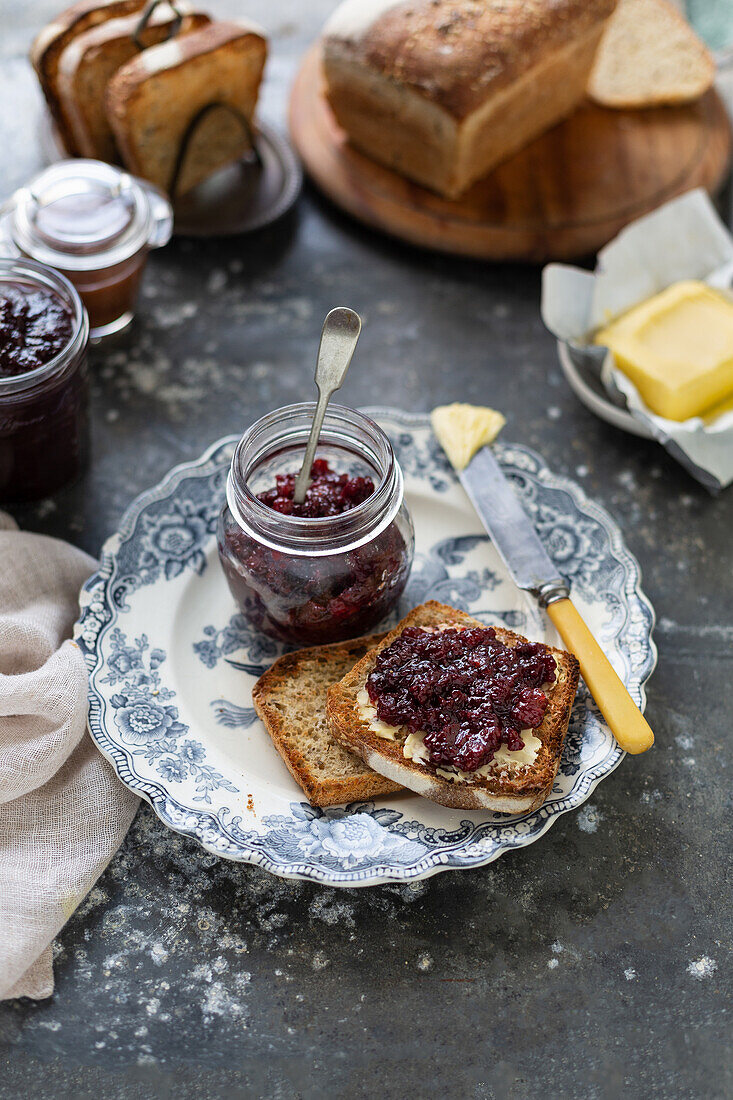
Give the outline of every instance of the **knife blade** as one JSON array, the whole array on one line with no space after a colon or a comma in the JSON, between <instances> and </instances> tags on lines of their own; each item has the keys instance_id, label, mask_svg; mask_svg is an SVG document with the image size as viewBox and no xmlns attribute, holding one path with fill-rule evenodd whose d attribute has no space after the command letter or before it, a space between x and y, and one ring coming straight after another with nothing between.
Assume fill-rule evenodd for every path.
<instances>
[{"instance_id":1,"label":"knife blade","mask_svg":"<svg viewBox=\"0 0 733 1100\"><path fill-rule=\"evenodd\" d=\"M532 593L547 613L567 648L576 656L584 679L600 710L622 749L634 754L646 751L654 743L654 734L570 598L569 584L559 573L490 447L482 447L465 468L457 473L496 549L517 586Z\"/></svg>"},{"instance_id":2,"label":"knife blade","mask_svg":"<svg viewBox=\"0 0 733 1100\"><path fill-rule=\"evenodd\" d=\"M495 547L516 585L535 594L544 602L553 593L568 595L569 588L546 551L535 529L490 448L485 447L478 451L466 468L459 472L460 479Z\"/></svg>"}]
</instances>

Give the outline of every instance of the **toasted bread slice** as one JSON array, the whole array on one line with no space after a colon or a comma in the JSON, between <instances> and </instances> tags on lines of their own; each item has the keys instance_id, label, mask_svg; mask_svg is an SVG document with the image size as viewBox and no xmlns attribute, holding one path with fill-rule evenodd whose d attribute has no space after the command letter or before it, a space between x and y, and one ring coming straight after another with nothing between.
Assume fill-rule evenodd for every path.
<instances>
[{"instance_id":1,"label":"toasted bread slice","mask_svg":"<svg viewBox=\"0 0 733 1100\"><path fill-rule=\"evenodd\" d=\"M367 651L385 636L381 634L340 643L307 648L281 657L256 683L252 692L254 706L293 777L314 805L321 806L371 799L399 790L399 785L366 767L360 758L334 740L329 731L326 716L326 694L329 686L341 679Z\"/></svg>"},{"instance_id":2,"label":"toasted bread slice","mask_svg":"<svg viewBox=\"0 0 733 1100\"><path fill-rule=\"evenodd\" d=\"M357 697L364 687L379 652L390 645L406 627L433 627L446 624L462 627L486 626L464 612L430 600L413 610L379 643L365 655L343 679L328 690L327 712L330 731L339 742L358 754L374 770L433 801L452 808L490 810L507 813L523 812L540 807L551 791L559 764L579 676L577 658L562 650L549 647L557 663L557 680L548 693L548 706L542 724L531 732L542 742L533 763L522 766L504 762L489 764L489 775L473 776L468 773L456 773L456 779L446 778L432 765L406 757L403 751L407 730L396 730L394 740L389 740L374 731L370 717L364 717ZM503 643L510 646L527 640L520 635L496 626L496 634Z\"/></svg>"},{"instance_id":3,"label":"toasted bread slice","mask_svg":"<svg viewBox=\"0 0 733 1100\"><path fill-rule=\"evenodd\" d=\"M226 164L240 157L249 147L249 139L241 123L230 109L241 113L251 125L267 52L265 35L253 25L216 22L200 30L149 49L120 68L108 83L106 98L107 115L124 162L130 171L151 181L166 192L172 189L179 151L188 134L191 142L176 181L176 194L184 193ZM205 114L200 114L213 104L223 105ZM190 128L200 119L193 135Z\"/></svg>"},{"instance_id":4,"label":"toasted bread slice","mask_svg":"<svg viewBox=\"0 0 733 1100\"><path fill-rule=\"evenodd\" d=\"M140 13L108 20L76 36L61 52L58 68L57 91L63 112L71 128L74 145L80 155L110 162L118 159L117 147L106 115L104 98L108 81L122 65L138 55L139 51L133 37L140 20ZM177 16L166 4L155 10L138 38L145 48L161 43L171 36ZM189 5L178 2L177 11L183 16L178 33L182 35L199 29L211 22L209 15L191 11Z\"/></svg>"},{"instance_id":5,"label":"toasted bread slice","mask_svg":"<svg viewBox=\"0 0 733 1100\"><path fill-rule=\"evenodd\" d=\"M38 34L31 47L30 59L39 79L47 103L58 128L60 137L68 153L78 155L79 151L74 140L73 129L62 104L58 90L58 71L61 54L76 36L109 19L142 12L146 0L81 0L61 13Z\"/></svg>"},{"instance_id":6,"label":"toasted bread slice","mask_svg":"<svg viewBox=\"0 0 733 1100\"><path fill-rule=\"evenodd\" d=\"M636 108L678 104L696 100L712 86L715 74L715 62L710 52L669 0L621 0L606 28L598 50L588 85L589 95L600 105L616 108Z\"/></svg>"}]
</instances>

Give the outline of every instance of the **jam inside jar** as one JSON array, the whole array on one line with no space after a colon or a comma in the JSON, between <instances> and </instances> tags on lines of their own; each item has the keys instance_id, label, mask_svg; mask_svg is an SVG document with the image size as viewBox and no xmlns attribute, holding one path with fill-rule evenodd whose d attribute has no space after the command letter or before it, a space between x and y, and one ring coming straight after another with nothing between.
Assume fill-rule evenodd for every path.
<instances>
[{"instance_id":1,"label":"jam inside jar","mask_svg":"<svg viewBox=\"0 0 733 1100\"><path fill-rule=\"evenodd\" d=\"M89 332L88 317L75 288L59 273L32 261L0 259L0 494L0 502L23 502L49 495L79 475L85 465L88 449L88 381L86 356Z\"/></svg>"},{"instance_id":2,"label":"jam inside jar","mask_svg":"<svg viewBox=\"0 0 733 1100\"><path fill-rule=\"evenodd\" d=\"M293 514L288 507L288 493L292 498L292 477L300 468L314 410L312 402L282 408L262 418L245 433L235 450L227 484L227 498L218 523L219 556L231 591L244 616L255 628L294 646L340 641L368 632L388 614L403 592L412 563L414 544L412 523L404 501L402 474L387 436L372 420L357 411L333 405L328 410L320 438L312 486L322 505L306 509L312 514Z\"/></svg>"}]
</instances>

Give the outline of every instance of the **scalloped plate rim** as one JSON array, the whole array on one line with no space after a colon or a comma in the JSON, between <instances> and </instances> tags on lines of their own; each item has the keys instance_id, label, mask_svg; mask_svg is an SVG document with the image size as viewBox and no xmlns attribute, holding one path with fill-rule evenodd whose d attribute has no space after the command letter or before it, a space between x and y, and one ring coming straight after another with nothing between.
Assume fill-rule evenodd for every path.
<instances>
[{"instance_id":1,"label":"scalloped plate rim","mask_svg":"<svg viewBox=\"0 0 733 1100\"><path fill-rule=\"evenodd\" d=\"M236 851L223 851L204 836L202 829L175 822L165 811L165 801L177 801L167 794L162 783L153 784L132 773L125 751L113 743L99 721L99 705L91 687L91 673L98 663L90 650L84 657L90 674L88 729L98 749L110 762L121 782L147 802L165 826L196 841L204 850L217 857L258 866L283 879L311 881L336 887L355 888L392 882L405 883L425 879L443 871L473 869L488 865L507 851L528 846L544 835L560 816L584 804L601 781L616 770L626 754L617 746L612 759L600 762L587 771L571 805L564 805L566 798L506 820L512 827L530 818L542 817L538 830L530 835L504 839L493 851L464 860L458 865L449 862L450 852L462 846L459 840L438 852L429 852L413 866L405 867L386 862L358 871L340 871L303 863L279 864L265 853L242 845ZM657 616L652 604L641 588L641 565L625 544L619 526L604 506L589 498L584 489L569 477L553 473L535 450L524 444L500 444L500 448L518 446L538 461L538 478L550 487L566 491L578 508L602 524L616 558L624 567L624 594L635 596L650 618L646 641L648 657L644 673L636 687L642 711L646 703L645 686L657 665L658 653L653 634ZM164 499L171 484L180 482L186 473L204 466L218 451L239 441L236 434L218 438L197 458L174 465L156 485L140 492L126 508L116 531L103 542L98 568L82 586L79 599L80 613L73 631L77 639L93 592L104 587L112 575L115 555L123 539L131 534L142 511L148 504ZM361 410L376 420L386 419L416 429L429 427L429 414L407 412L386 406L366 406ZM209 819L220 836L226 829L215 811L182 807L183 812ZM120 756L130 779L122 774ZM150 791L145 787L158 788L162 796Z\"/></svg>"}]
</instances>

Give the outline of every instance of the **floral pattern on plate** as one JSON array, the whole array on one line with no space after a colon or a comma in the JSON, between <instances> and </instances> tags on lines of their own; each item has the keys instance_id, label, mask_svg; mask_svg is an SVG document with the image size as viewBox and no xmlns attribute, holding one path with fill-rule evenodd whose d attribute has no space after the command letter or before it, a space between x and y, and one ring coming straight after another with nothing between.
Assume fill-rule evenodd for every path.
<instances>
[{"instance_id":1,"label":"floral pattern on plate","mask_svg":"<svg viewBox=\"0 0 733 1100\"><path fill-rule=\"evenodd\" d=\"M233 607L217 562L214 533L234 441L217 442L199 461L179 467L130 506L116 535L105 545L99 570L84 586L75 636L85 655L90 675L90 730L100 748L113 763L122 780L150 801L163 821L222 856L252 862L277 874L348 886L421 878L447 868L476 867L538 839L562 812L578 807L623 757L583 684L578 692L559 772L550 798L539 810L518 816L450 811L412 795L327 809L311 807L290 778L251 706L250 686L283 650L276 642L256 633ZM529 447L497 443L496 454L560 571L572 580L574 596L638 704L644 705L644 684L654 667L653 611L639 588L639 570L612 519L571 481L555 476ZM414 568L401 605L387 626L412 606L432 598L458 606L487 622L498 621L535 637L552 630L528 598L515 590L431 433L427 417L371 409L394 442L404 471L418 539Z\"/></svg>"}]
</instances>

